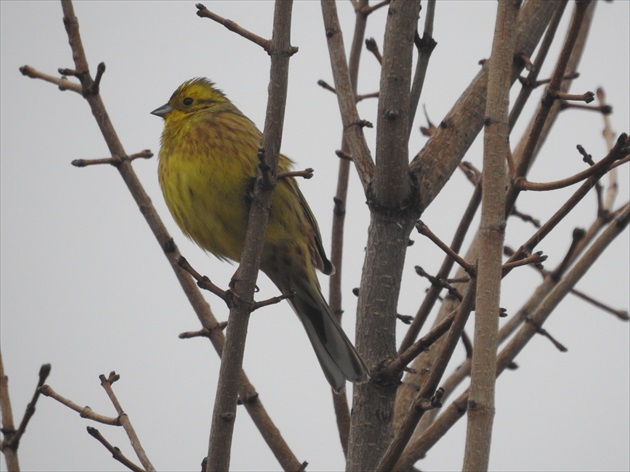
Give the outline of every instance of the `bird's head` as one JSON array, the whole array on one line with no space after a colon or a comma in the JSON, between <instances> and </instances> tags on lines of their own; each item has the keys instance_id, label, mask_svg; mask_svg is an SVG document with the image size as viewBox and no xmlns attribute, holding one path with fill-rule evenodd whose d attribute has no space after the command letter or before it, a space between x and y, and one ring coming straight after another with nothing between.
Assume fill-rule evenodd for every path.
<instances>
[{"instance_id":1,"label":"bird's head","mask_svg":"<svg viewBox=\"0 0 630 472\"><path fill-rule=\"evenodd\" d=\"M151 114L161 117L168 121L172 119L182 118L188 115L204 110L220 110L234 107L226 96L219 90L215 87L213 82L206 78L195 78L184 83L178 87L166 104L152 111Z\"/></svg>"}]
</instances>

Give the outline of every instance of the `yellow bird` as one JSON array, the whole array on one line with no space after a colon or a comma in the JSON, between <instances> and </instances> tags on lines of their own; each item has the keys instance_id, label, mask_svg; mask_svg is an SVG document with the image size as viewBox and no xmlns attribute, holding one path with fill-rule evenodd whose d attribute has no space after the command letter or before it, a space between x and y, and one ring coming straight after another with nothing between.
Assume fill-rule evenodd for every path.
<instances>
[{"instance_id":1,"label":"yellow bird","mask_svg":"<svg viewBox=\"0 0 630 472\"><path fill-rule=\"evenodd\" d=\"M258 163L257 153L261 143L262 133L209 79L197 78L181 84L167 103L151 113L165 119L159 156L159 181L169 210L182 231L202 248L221 259L239 261L242 253L247 225L251 193ZM273 195L260 268L284 294L294 289L295 293L289 302L303 324L328 382L337 391L345 387L345 381L360 382L367 380L367 369L322 296L315 269L327 274L334 273L333 265L326 257L317 223L294 178L286 177L279 180ZM291 167L291 160L280 154L278 172L287 172Z\"/></svg>"}]
</instances>

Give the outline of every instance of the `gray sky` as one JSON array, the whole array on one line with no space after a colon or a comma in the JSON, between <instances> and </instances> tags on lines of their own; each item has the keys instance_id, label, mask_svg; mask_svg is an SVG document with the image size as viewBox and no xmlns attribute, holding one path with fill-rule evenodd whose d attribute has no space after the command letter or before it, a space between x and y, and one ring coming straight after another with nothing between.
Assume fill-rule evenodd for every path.
<instances>
[{"instance_id":1,"label":"gray sky","mask_svg":"<svg viewBox=\"0 0 630 472\"><path fill-rule=\"evenodd\" d=\"M82 97L21 76L17 67L26 64L53 75L59 67L73 67L59 2L1 2L1 137L2 351L17 422L32 394L40 364L50 362L53 367L48 383L63 395L102 414L115 415L97 377L114 369L123 377L114 387L155 466L160 470L197 470L206 450L219 361L207 340L178 340L177 334L199 326L167 263L116 171L109 167L72 168L71 159L108 157L108 150ZM628 470L629 325L571 296L564 301L545 327L570 350L562 355L543 337L536 338L517 359L520 369L502 375L498 387L491 470ZM179 83L196 76L208 76L262 129L268 78L268 57L261 49L208 20L196 17L194 2L93 2L74 4L93 74L100 60L108 65L100 90L111 118L128 154L147 148L158 154L162 121L148 112L165 103ZM344 467L328 387L298 321L286 303L255 312L252 316L244 366L269 412L299 459L310 462L309 470L339 470ZM341 133L335 96L315 85L318 79L332 80L318 1L295 2L292 43L301 49L292 59L283 152L295 160L297 168L315 167L315 178L301 183L329 247L333 189ZM437 41L421 101L438 124L490 53L496 2L438 2L434 35ZM90 423L49 398L41 398L19 450L23 470L124 470L84 429ZM630 131L628 1L598 4L590 42L572 90L580 93L603 86L615 111L611 118L616 133ZM568 110L562 116L531 174L534 181L545 181L572 174L585 168L574 146L581 143L597 161L606 154L600 115ZM352 338L356 302L350 290L359 283L368 214L357 178L353 174L350 191L344 283L344 326ZM628 231L624 232L578 287L617 308L628 309ZM136 162L133 166L184 255L218 285L226 286L235 267L208 256L183 237L166 210L156 178L156 159ZM279 467L245 412L239 408L232 458L233 470L271 470ZM422 219L445 240L449 241L472 188L458 172ZM413 315L428 284L414 275L414 264L435 273L443 255L418 235L415 244L409 250L399 312ZM205 6L265 37L270 35L273 3L265 1L215 2ZM588 226L594 217L595 196L591 194L539 248L549 255L550 269L563 258L574 226ZM418 465L424 470L461 469L465 421L461 421ZM506 278L501 303L512 315L538 284L539 277L527 268ZM517 208L545 221L574 190L542 195L529 192L520 200ZM376 60L365 52L360 76L359 93L375 92L380 77ZM506 242L516 248L533 232L532 227L511 219ZM114 444L133 457L122 429L94 425ZM371 17L367 34L381 44L385 9ZM338 4L348 46L353 17L349 1ZM628 165L620 170L619 204L628 200ZM358 106L362 117L375 122L375 100ZM481 167L480 138L465 158ZM207 295L218 319L228 317L223 303ZM260 298L276 295L276 289L262 277ZM415 131L410 148L414 155L427 140ZM375 130L365 130L371 144Z\"/></svg>"}]
</instances>

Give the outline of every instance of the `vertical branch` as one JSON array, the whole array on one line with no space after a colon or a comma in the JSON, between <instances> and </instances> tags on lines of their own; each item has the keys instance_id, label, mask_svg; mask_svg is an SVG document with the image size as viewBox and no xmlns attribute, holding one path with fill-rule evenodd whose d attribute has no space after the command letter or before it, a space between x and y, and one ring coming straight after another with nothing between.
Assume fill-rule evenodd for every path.
<instances>
[{"instance_id":1,"label":"vertical branch","mask_svg":"<svg viewBox=\"0 0 630 472\"><path fill-rule=\"evenodd\" d=\"M509 104L510 78L513 62L513 50L515 42L514 31L521 0L501 0L498 5L493 45L488 72L488 95L486 103L482 189L482 207L480 227L480 250L479 254L474 342L471 376L471 391L468 410L468 426L463 470L487 470L489 459L494 411L495 373L499 308L502 271L502 251L505 234L506 219L505 214L506 157L509 152L509 123L508 114Z\"/></svg>"},{"instance_id":2,"label":"vertical branch","mask_svg":"<svg viewBox=\"0 0 630 472\"><path fill-rule=\"evenodd\" d=\"M617 170L618 169L614 168L609 172L609 182L605 200L603 204L603 211L608 212L612 211L614 203L618 193ZM606 142L607 149L612 149L614 145L614 134L612 130L609 115L606 113L602 113L602 117L604 122L604 129L601 131ZM601 107L604 109L607 107L605 96L604 88L597 88L597 97Z\"/></svg>"},{"instance_id":3,"label":"vertical branch","mask_svg":"<svg viewBox=\"0 0 630 472\"><path fill-rule=\"evenodd\" d=\"M388 211L401 211L401 203L408 199L411 192L411 182L408 171L408 138L407 133L410 116L409 108L413 37L416 30L420 4L419 0L412 2L398 1L394 0L390 3L383 47L383 60L380 83L377 121L376 166L372 190L376 205L383 207Z\"/></svg>"},{"instance_id":4,"label":"vertical branch","mask_svg":"<svg viewBox=\"0 0 630 472\"><path fill-rule=\"evenodd\" d=\"M470 85L444 119L441 125L422 150L412 161L411 168L413 172L420 171L419 180L421 191L422 206L428 205L433 199L450 176L451 171L445 168L453 165L454 170L482 127L487 95L487 67L484 67ZM524 4L519 13L516 45L513 52L531 55L558 7L559 2L548 0L530 0ZM421 373L432 369L435 353L428 352L420 355L414 362L412 366L415 371ZM435 323L438 323L456 308L458 301L448 298L441 306ZM477 233L464 258L469 261L478 260L478 244L479 236ZM434 418L437 410L432 410L423 416L418 429L424 430ZM400 395L401 411L405 411L412 400L411 392L400 392L408 395ZM424 381L419 374L407 376L407 381L420 383ZM522 68L520 65L512 69L511 80L515 81ZM455 278L466 277L466 272L460 270L455 273ZM466 286L462 284L454 284L465 296ZM454 158L455 162L447 162Z\"/></svg>"},{"instance_id":5,"label":"vertical branch","mask_svg":"<svg viewBox=\"0 0 630 472\"><path fill-rule=\"evenodd\" d=\"M20 471L19 461L17 453L17 445L13 443L12 439L16 433L8 387L8 377L5 373L3 364L1 350L0 352L0 411L2 418L2 430L3 436L1 444L1 450L5 458L8 470L18 472Z\"/></svg>"},{"instance_id":6,"label":"vertical branch","mask_svg":"<svg viewBox=\"0 0 630 472\"><path fill-rule=\"evenodd\" d=\"M419 51L419 55L416 66L410 96L410 106L409 133L410 135L417 109L417 108L422 91L425 79L430 57L434 49L437 44L433 37L433 25L435 14L436 0L428 0L428 4L425 19L424 31L422 38L416 36L416 45Z\"/></svg>"},{"instance_id":7,"label":"vertical branch","mask_svg":"<svg viewBox=\"0 0 630 472\"><path fill-rule=\"evenodd\" d=\"M355 386L347 470L373 470L384 451L391 434L394 402L398 379L382 378L378 370L385 360L394 356L396 351L395 337L396 317L401 278L409 235L417 216L416 189L409 175L408 150L409 102L413 41L420 5L419 1L393 0L389 7L385 34L378 106L376 154L376 165L373 179L368 187L367 195L371 213L368 242L362 274L357 311L357 348L372 371L373 382Z\"/></svg>"},{"instance_id":8,"label":"vertical branch","mask_svg":"<svg viewBox=\"0 0 630 472\"><path fill-rule=\"evenodd\" d=\"M344 231L346 207L350 169L350 160L340 158L336 194L335 193L332 228L331 260L336 270L329 280L329 304L333 313L340 319L343 311L342 306L342 282ZM359 66L368 16L363 9L368 6L368 0L362 0L355 6L355 21L354 34L350 51L348 67L350 80L354 97L356 97ZM347 397L344 391L339 393L333 393L333 401L338 430L343 451L347 455L348 440L350 427L350 415ZM341 145L341 151L347 154L351 153L348 140L344 134Z\"/></svg>"},{"instance_id":9,"label":"vertical branch","mask_svg":"<svg viewBox=\"0 0 630 472\"><path fill-rule=\"evenodd\" d=\"M357 112L355 96L346 58L342 32L336 8L336 3L332 0L321 0L322 13L336 92L344 131L343 136L347 141L356 169L365 190L372 177L374 170L374 163L362 130L362 123Z\"/></svg>"},{"instance_id":10,"label":"vertical branch","mask_svg":"<svg viewBox=\"0 0 630 472\"><path fill-rule=\"evenodd\" d=\"M279 0L275 3L273 33L270 47L271 63L269 93L262 147L269 170L259 174L252 198L255 203L251 205L241 262L232 279L234 305L230 311L213 414L206 471L229 471L230 454L237 404L237 395L240 384L240 372L242 365L248 323L258 271L261 259L272 193L275 186L275 178L282 134L288 79L292 1Z\"/></svg>"}]
</instances>

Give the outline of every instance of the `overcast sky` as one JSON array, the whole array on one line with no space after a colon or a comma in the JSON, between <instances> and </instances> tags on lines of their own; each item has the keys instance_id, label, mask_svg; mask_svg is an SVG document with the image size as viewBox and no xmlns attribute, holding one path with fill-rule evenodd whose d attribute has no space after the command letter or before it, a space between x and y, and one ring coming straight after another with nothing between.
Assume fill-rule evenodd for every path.
<instances>
[{"instance_id":1,"label":"overcast sky","mask_svg":"<svg viewBox=\"0 0 630 472\"><path fill-rule=\"evenodd\" d=\"M40 364L53 364L49 384L63 395L104 415L116 415L97 378L115 369L122 377L114 387L157 470L197 470L206 452L219 360L209 343L204 339L179 340L177 334L200 327L161 251L115 169L105 166L78 169L69 165L72 159L108 157L108 151L85 101L78 94L58 91L54 85L22 77L17 68L25 64L54 75L59 67L74 67L58 2L0 2L1 24L1 342L16 422L21 417L35 385ZM544 338L537 336L517 359L520 369L505 373L499 381L491 470L629 470L629 325L569 295L545 326L569 351L561 354ZM147 148L158 154L162 120L148 113L166 102L179 83L196 76L209 76L262 129L270 58L258 47L195 13L194 2L90 2L74 4L92 73L101 60L108 66L101 87L102 97L127 154ZM252 316L244 367L270 414L296 455L314 471L344 469L329 391L300 323L285 303L258 311ZM318 219L327 248L330 244L330 227L341 129L335 97L315 84L319 78L333 84L318 1L296 1L294 8L292 43L300 48L291 63L283 152L296 161L297 168L315 167L315 179L299 182ZM437 124L478 71L478 61L490 55L496 1L438 1L434 33L438 45L433 54L421 102ZM124 470L84 429L90 423L51 399L42 397L18 451L23 470ZM629 1L599 3L589 43L572 90L579 94L603 86L614 109L612 125L615 132L629 132ZM596 161L606 154L600 114L572 110L563 113L532 171L532 180L543 181L570 175L585 168L574 146L581 143ZM356 301L351 291L359 282L369 214L356 175L351 178L344 273L344 328L353 338ZM628 230L616 240L577 287L617 308L628 310ZM135 161L135 170L185 257L224 288L236 267L205 254L181 235L166 209L156 178L157 159ZM449 242L472 189L464 177L457 173L422 218L443 239ZM239 408L232 457L233 470L273 470L279 467L245 412ZM443 257L438 250L415 234L405 270L399 312L413 315L428 284L413 274L415 264L436 273ZM271 35L272 1L207 1L208 8L265 37ZM595 217L595 194L589 196L539 248L549 255L548 268L555 268L566 252L574 226L588 227ZM424 470L461 469L466 421L461 421L418 465ZM506 278L501 303L512 315L540 282L537 274L525 267ZM518 202L519 209L545 221L574 190L570 189L543 195L527 192ZM364 52L358 92L375 92L379 82L379 68L373 56ZM510 220L505 243L517 248L534 231L530 225ZM135 459L121 428L94 425L114 444ZM371 16L367 33L381 44L386 9ZM349 46L353 17L350 2L337 4ZM628 200L628 165L620 170L618 206ZM375 122L375 100L359 104L361 117ZM227 308L213 296L206 296L219 320L227 319ZM481 167L480 138L465 158ZM275 288L262 276L260 299L278 294ZM415 128L410 148L414 155L426 141ZM526 114L510 141L516 146L528 118ZM570 2L561 27L563 32L573 6ZM365 130L371 145L375 130Z\"/></svg>"}]
</instances>

